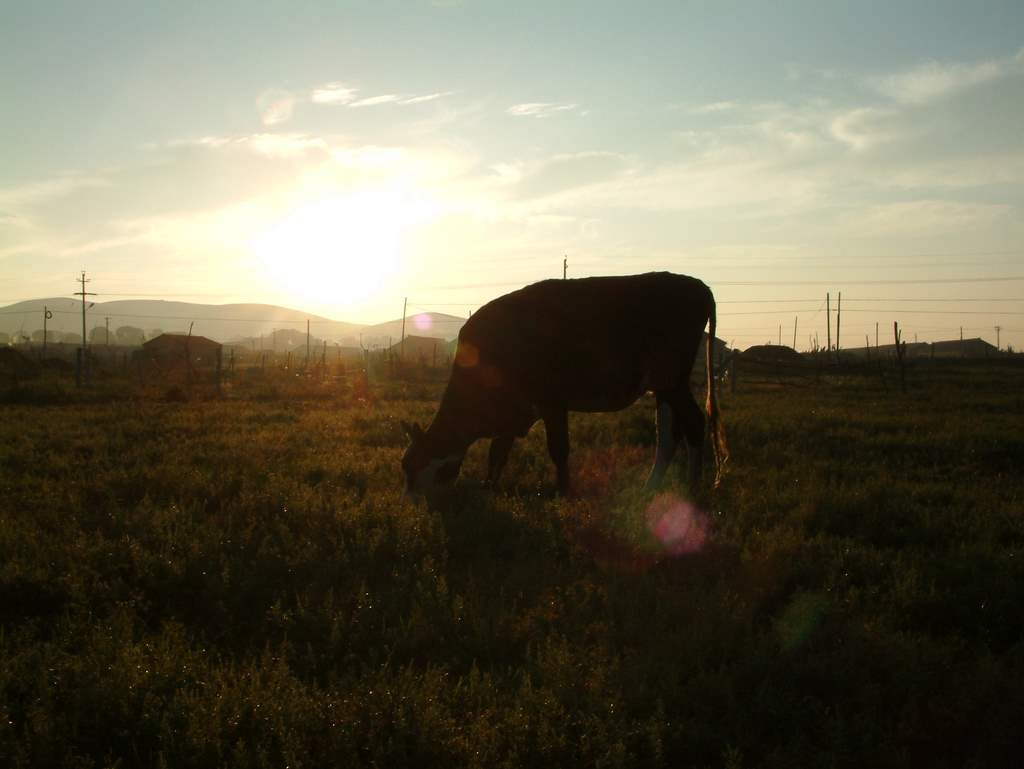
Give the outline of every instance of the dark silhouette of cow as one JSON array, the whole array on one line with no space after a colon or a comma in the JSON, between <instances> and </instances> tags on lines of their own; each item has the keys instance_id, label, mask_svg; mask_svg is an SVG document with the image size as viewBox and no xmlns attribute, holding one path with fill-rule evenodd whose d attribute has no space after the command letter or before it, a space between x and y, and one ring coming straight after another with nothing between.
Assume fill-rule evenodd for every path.
<instances>
[{"instance_id":1,"label":"dark silhouette of cow","mask_svg":"<svg viewBox=\"0 0 1024 769\"><path fill-rule=\"evenodd\" d=\"M663 272L631 276L542 281L495 299L478 310L462 327L452 372L436 416L428 428L402 423L412 441L402 460L409 493L427 492L436 484L455 480L469 445L480 438L490 438L488 484L496 484L516 437L524 437L538 419L544 422L550 455L557 469L558 491L568 494L568 411L607 412L625 409L647 391L655 392L657 407L657 457L646 483L647 488L658 487L681 439L688 445L690 492L696 492L701 476L706 417L690 392L690 377L706 323L713 342L716 324L715 303L711 290L699 279ZM707 419L715 455L717 484L728 454L715 394L712 361L713 344L707 344Z\"/></svg>"}]
</instances>

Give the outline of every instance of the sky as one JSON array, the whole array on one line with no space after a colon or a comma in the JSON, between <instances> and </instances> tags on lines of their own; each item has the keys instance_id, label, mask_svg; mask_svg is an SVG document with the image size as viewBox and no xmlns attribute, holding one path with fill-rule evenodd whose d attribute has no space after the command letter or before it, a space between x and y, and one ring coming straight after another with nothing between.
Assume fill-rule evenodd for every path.
<instances>
[{"instance_id":1,"label":"sky","mask_svg":"<svg viewBox=\"0 0 1024 769\"><path fill-rule=\"evenodd\" d=\"M440 0L417 2L40 2L5 6L0 49L0 303L71 294L82 269L100 300L153 297L209 303L267 302L350 322L372 323L427 309L462 315L507 291L547 277L578 277L669 270L704 279L719 300L719 336L737 347L781 340L800 349L826 342L825 295L843 293L842 347L889 341L897 320L906 339L981 338L1020 349L1024 344L1024 6L1016 2L515 2Z\"/></svg>"}]
</instances>

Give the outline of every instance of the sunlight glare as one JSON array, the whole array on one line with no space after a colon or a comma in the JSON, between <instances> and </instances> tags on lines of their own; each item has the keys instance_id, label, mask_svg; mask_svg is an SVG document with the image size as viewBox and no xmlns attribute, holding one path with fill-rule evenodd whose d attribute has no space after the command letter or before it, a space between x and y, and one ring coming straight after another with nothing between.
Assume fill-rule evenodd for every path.
<instances>
[{"instance_id":1,"label":"sunlight glare","mask_svg":"<svg viewBox=\"0 0 1024 769\"><path fill-rule=\"evenodd\" d=\"M398 274L402 266L403 246L409 229L434 217L435 206L431 202L396 189L373 189L323 197L297 205L280 219L250 240L250 250L260 259L271 281L298 301L338 307L367 300Z\"/></svg>"}]
</instances>

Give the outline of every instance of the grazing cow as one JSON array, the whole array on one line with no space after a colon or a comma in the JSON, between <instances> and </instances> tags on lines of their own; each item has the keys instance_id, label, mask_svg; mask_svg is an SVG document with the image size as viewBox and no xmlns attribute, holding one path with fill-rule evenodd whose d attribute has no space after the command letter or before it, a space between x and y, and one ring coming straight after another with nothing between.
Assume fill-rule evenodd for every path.
<instances>
[{"instance_id":1,"label":"grazing cow","mask_svg":"<svg viewBox=\"0 0 1024 769\"><path fill-rule=\"evenodd\" d=\"M657 457L645 488L658 487L680 440L687 441L690 489L696 493L700 479L706 418L691 393L689 380L706 323L711 341L715 338L715 301L709 288L698 279L664 272L630 276L541 281L493 300L474 313L461 330L452 372L435 418L425 431L417 424L402 423L412 441L402 460L409 494L429 491L436 483L454 481L469 446L480 438L490 438L488 484L496 484L515 438L525 436L537 419L544 421L549 452L557 470L558 491L568 494L568 411L607 412L625 409L647 391L655 392L657 407ZM712 342L707 345L707 413L716 463L716 484L728 454L715 395L712 365Z\"/></svg>"}]
</instances>

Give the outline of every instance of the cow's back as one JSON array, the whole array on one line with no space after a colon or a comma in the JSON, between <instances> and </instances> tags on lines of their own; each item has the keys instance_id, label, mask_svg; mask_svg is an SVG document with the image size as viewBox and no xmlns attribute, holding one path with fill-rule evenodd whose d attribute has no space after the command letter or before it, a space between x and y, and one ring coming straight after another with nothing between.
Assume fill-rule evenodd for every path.
<instances>
[{"instance_id":1,"label":"cow's back","mask_svg":"<svg viewBox=\"0 0 1024 769\"><path fill-rule=\"evenodd\" d=\"M505 384L533 403L559 402L574 410L611 410L625 407L646 389L671 386L683 377L688 377L713 300L710 290L698 279L669 273L649 273L644 275L543 281L498 298L478 310L460 332L460 349L471 350L482 371L496 372Z\"/></svg>"}]
</instances>

